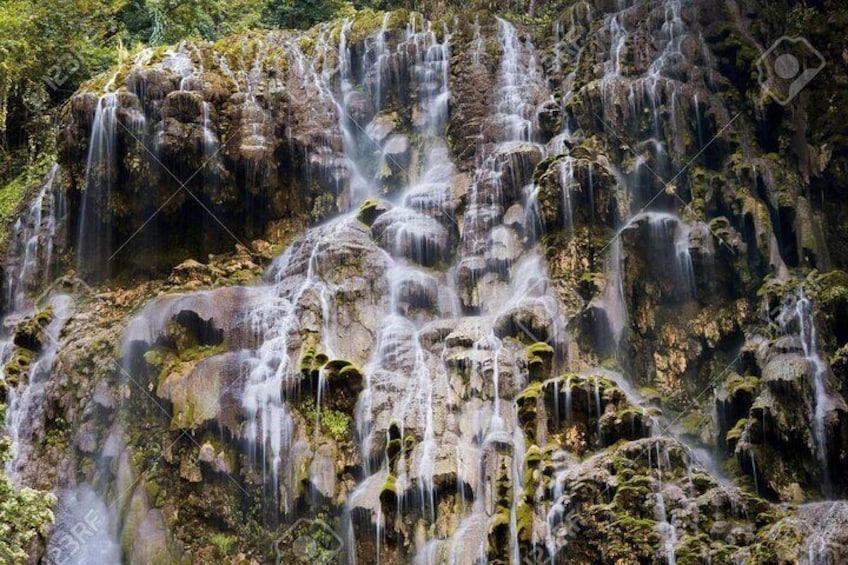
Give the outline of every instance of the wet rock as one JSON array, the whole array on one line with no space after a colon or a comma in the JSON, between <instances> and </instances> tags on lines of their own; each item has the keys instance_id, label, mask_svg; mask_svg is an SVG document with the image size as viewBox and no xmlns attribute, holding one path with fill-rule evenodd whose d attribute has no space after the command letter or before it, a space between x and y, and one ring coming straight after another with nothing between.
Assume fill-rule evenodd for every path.
<instances>
[{"instance_id":1,"label":"wet rock","mask_svg":"<svg viewBox=\"0 0 848 565\"><path fill-rule=\"evenodd\" d=\"M358 218L366 225L370 227L379 216L390 209L390 205L387 202L370 199L364 202L360 207Z\"/></svg>"},{"instance_id":2,"label":"wet rock","mask_svg":"<svg viewBox=\"0 0 848 565\"><path fill-rule=\"evenodd\" d=\"M189 259L176 266L169 277L168 282L174 285L185 285L191 283L195 283L201 285L211 285L216 274L214 270L208 265L203 264L193 259Z\"/></svg>"},{"instance_id":3,"label":"wet rock","mask_svg":"<svg viewBox=\"0 0 848 565\"><path fill-rule=\"evenodd\" d=\"M489 238L487 258L492 263L490 268L501 271L516 261L524 251L523 245L517 233L511 229L504 226L494 228L491 232Z\"/></svg>"},{"instance_id":4,"label":"wet rock","mask_svg":"<svg viewBox=\"0 0 848 565\"><path fill-rule=\"evenodd\" d=\"M127 556L128 563L135 565L154 562L166 563L179 561L182 554L181 544L172 540L162 512L157 509L151 509L143 488L136 488L131 499L128 512L122 534L122 546Z\"/></svg>"},{"instance_id":5,"label":"wet rock","mask_svg":"<svg viewBox=\"0 0 848 565\"><path fill-rule=\"evenodd\" d=\"M438 262L448 258L450 241L447 230L438 222L430 217L409 209L401 208L394 208L380 216L373 224L372 231L382 246L391 250L396 253L424 266L433 266Z\"/></svg>"},{"instance_id":6,"label":"wet rock","mask_svg":"<svg viewBox=\"0 0 848 565\"><path fill-rule=\"evenodd\" d=\"M504 214L503 219L504 225L515 230L520 233L523 229L525 224L525 211L523 206L516 203L509 207Z\"/></svg>"},{"instance_id":7,"label":"wet rock","mask_svg":"<svg viewBox=\"0 0 848 565\"><path fill-rule=\"evenodd\" d=\"M392 132L397 126L397 116L394 114L380 114L373 119L365 128L366 133L373 142L382 143Z\"/></svg>"},{"instance_id":8,"label":"wet rock","mask_svg":"<svg viewBox=\"0 0 848 565\"><path fill-rule=\"evenodd\" d=\"M373 108L369 99L361 92L356 90L349 92L346 96L345 103L352 119L356 123L361 127L366 126L369 122L373 113Z\"/></svg>"},{"instance_id":9,"label":"wet rock","mask_svg":"<svg viewBox=\"0 0 848 565\"><path fill-rule=\"evenodd\" d=\"M329 445L322 445L318 449L314 456L309 468L309 479L312 486L324 497L330 499L334 498L336 490L336 469L333 450Z\"/></svg>"},{"instance_id":10,"label":"wet rock","mask_svg":"<svg viewBox=\"0 0 848 565\"><path fill-rule=\"evenodd\" d=\"M203 114L203 97L197 93L188 91L175 91L168 94L165 98L162 108L162 114L165 119L172 118L184 124L193 123L199 123Z\"/></svg>"},{"instance_id":11,"label":"wet rock","mask_svg":"<svg viewBox=\"0 0 848 565\"><path fill-rule=\"evenodd\" d=\"M241 364L238 356L235 352L202 360L193 366L180 365L172 372L165 376L157 391L159 397L170 402L172 406L171 429L195 429L213 422L220 426L229 427L234 433L238 429L236 413L229 411L240 405L239 399L230 394L231 386L240 376ZM228 407L228 413L222 410Z\"/></svg>"},{"instance_id":12,"label":"wet rock","mask_svg":"<svg viewBox=\"0 0 848 565\"><path fill-rule=\"evenodd\" d=\"M785 390L793 388L798 385L798 381L806 381L809 369L808 363L803 356L796 354L784 354L773 357L763 369L762 374L762 381L771 388L778 390Z\"/></svg>"},{"instance_id":13,"label":"wet rock","mask_svg":"<svg viewBox=\"0 0 848 565\"><path fill-rule=\"evenodd\" d=\"M536 166L542 160L542 152L540 147L534 144L521 142L511 142L498 145L495 154L491 157L495 161L494 168L500 175L500 180L505 199L511 200L515 199L521 194L521 190L529 181Z\"/></svg>"}]
</instances>

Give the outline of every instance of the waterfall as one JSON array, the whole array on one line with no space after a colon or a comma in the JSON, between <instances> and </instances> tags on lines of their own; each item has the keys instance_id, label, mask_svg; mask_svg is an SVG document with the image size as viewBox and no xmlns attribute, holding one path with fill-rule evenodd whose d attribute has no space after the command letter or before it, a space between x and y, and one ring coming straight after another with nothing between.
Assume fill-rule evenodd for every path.
<instances>
[{"instance_id":1,"label":"waterfall","mask_svg":"<svg viewBox=\"0 0 848 565\"><path fill-rule=\"evenodd\" d=\"M51 563L61 563L65 565L88 565L94 563L101 565L121 564L121 550L116 529L117 519L115 506L106 504L102 497L90 486L84 485L77 488L66 490L60 494L58 507L55 513L55 523L46 550L47 561Z\"/></svg>"},{"instance_id":2,"label":"waterfall","mask_svg":"<svg viewBox=\"0 0 848 565\"><path fill-rule=\"evenodd\" d=\"M93 263L98 264L106 258L112 249L110 226L102 224L97 211L109 205L112 191L117 180L118 169L117 138L118 133L117 114L118 94L113 92L103 95L98 101L92 125L86 169L85 191L81 206L78 238L78 269L82 271Z\"/></svg>"},{"instance_id":3,"label":"waterfall","mask_svg":"<svg viewBox=\"0 0 848 565\"><path fill-rule=\"evenodd\" d=\"M126 151L123 127L140 128L145 119L124 103L136 93L152 120L170 99L191 106L187 140L210 167L206 182L222 181L222 199L248 192L228 213L274 207L264 239L202 265L185 262L169 277L136 289L104 289L102 302L115 301L115 318L134 312L123 336L122 369L146 362L147 393L121 379L114 396L132 400L114 410L109 446L73 453L58 480L59 508L46 553L67 558L70 540L83 534L85 543L68 557L71 563L138 561L125 541L146 534L121 488L134 495L190 493L241 501L241 508L220 516L190 499L189 518L200 509L208 523L175 528L176 514L163 519L162 533L186 559L237 551L260 561L265 550L245 546L312 517L341 525L348 563L394 563L401 559L422 565L569 560L567 543L584 544L574 522L584 511L591 529L613 524L610 537L641 536L637 554L674 565L695 539L720 541L723 526L747 533L748 524L716 494L718 466L659 422L732 446L733 437L702 421L707 373L748 333L756 267L733 280L726 274L760 261L715 252L711 228L755 256L757 249L737 227L752 215L746 192L729 207L711 156L692 164L702 192L665 184L694 142L710 135L719 110L700 85L711 68L692 71L704 40L686 29L708 21L680 0L653 2L618 0L579 21L589 4L572 5L553 22L553 51L534 26L517 26L502 18L434 23L415 13L344 12L349 17L304 31L264 30L233 51L210 44L145 52L132 72L163 72L163 97L142 95L146 79L116 87L118 72L97 102L90 134L84 186L79 188L78 271L102 270L121 227L108 223L110 206L133 207L121 184L139 163ZM49 279L61 235L60 171L54 167L14 230L3 286L7 327L50 305L43 344L25 382L9 388L6 428L14 457L6 469L17 484L25 484L25 465L74 301L63 294L32 300ZM826 429L836 396L824 351L819 353L813 307L802 286L785 297L779 325L807 361L814 400L811 429L826 495L832 495ZM149 428L176 448L139 453L144 433L122 434L146 394L163 413ZM763 345L742 372L733 411L750 411L768 382L760 360L770 354ZM195 315L226 337L198 346L180 315ZM219 415L186 424L201 403L196 388L215 391ZM63 408L86 440L97 441L103 423ZM172 130L159 117L143 137L163 152ZM757 492L772 482L769 465L749 452ZM226 288L247 280L282 242L288 243L255 284ZM721 523L705 537L697 516L706 504ZM280 192L262 192L261 166L271 163ZM714 221L705 224L679 206L691 197ZM151 495L150 512L184 510ZM12 337L0 342L0 363L14 355ZM809 541L810 560L821 560L819 542ZM492 90L468 101L479 80ZM706 387L731 388L721 373ZM588 561L608 556L583 546ZM742 513L764 503L744 498ZM137 312L145 292L159 295ZM182 209L161 226L191 216ZM290 242L288 236L311 220L310 227ZM659 407L682 412L663 420ZM596 365L632 369L627 376ZM713 290L727 281L726 296ZM178 400L165 385L180 387Z\"/></svg>"},{"instance_id":4,"label":"waterfall","mask_svg":"<svg viewBox=\"0 0 848 565\"><path fill-rule=\"evenodd\" d=\"M617 348L622 337L627 321L627 306L624 296L623 284L622 245L619 237L611 243L608 254L609 258L609 279L604 288L604 292L602 296L602 306L606 316L615 347Z\"/></svg>"},{"instance_id":5,"label":"waterfall","mask_svg":"<svg viewBox=\"0 0 848 565\"><path fill-rule=\"evenodd\" d=\"M831 403L826 384L829 367L818 351L818 339L812 303L806 294L802 284L794 294L787 294L777 319L784 333L797 335L805 358L812 372L812 379L814 398L813 433L817 458L821 466L822 478L822 490L828 499L832 494L832 489L827 446L827 436L825 422L827 410Z\"/></svg>"},{"instance_id":6,"label":"waterfall","mask_svg":"<svg viewBox=\"0 0 848 565\"><path fill-rule=\"evenodd\" d=\"M416 31L413 19L406 31L405 43L414 48L418 58L409 62L413 70L413 86L418 87L419 105L425 120L417 125L423 137L424 153L424 169L419 178L410 177L410 183L399 196L393 209L377 221L385 222L390 264L387 274L391 297L383 328L378 339L376 354L369 366L379 374L401 369L411 377L392 413L392 420L400 423L401 438L412 432L421 439L408 462L403 456L398 463L398 498L402 498L409 481L414 478L417 483L422 515L431 521L435 520L434 478L437 448L434 427L434 387L446 382L441 360L425 350L421 345L419 332L423 321L413 314L417 305L434 304L438 280L424 269L444 255L447 233L440 221L445 200L446 183L454 168L446 159L445 143L440 134L447 117L449 44L450 34L446 32L441 44L428 24L422 24L422 31ZM412 466L409 475L406 470L407 463Z\"/></svg>"},{"instance_id":7,"label":"waterfall","mask_svg":"<svg viewBox=\"0 0 848 565\"><path fill-rule=\"evenodd\" d=\"M24 213L14 224L5 263L3 286L5 294L2 308L5 313L22 313L32 306L31 301L31 293L48 286L53 269L54 251L62 242L58 241L65 213L64 195L56 183L59 167L55 163L49 170L42 183L39 191Z\"/></svg>"},{"instance_id":8,"label":"waterfall","mask_svg":"<svg viewBox=\"0 0 848 565\"><path fill-rule=\"evenodd\" d=\"M39 191L14 226L9 243L3 276L4 299L2 310L5 314L3 330L27 317L38 315L38 308L49 308L50 315L40 337L41 346L28 369L25 382L13 382L5 373L0 377L8 387L7 407L4 428L11 441L12 459L6 463L6 471L14 482L18 482L18 469L27 463L25 455L34 423L42 416L41 400L46 386L52 376L53 365L58 345L58 336L65 321L73 309L73 301L67 295L57 295L43 301L34 295L39 291L48 292L51 272L53 272L55 250L63 245L61 234L64 217L64 199L57 185L58 165L53 165L45 177ZM4 335L0 341L0 365L5 367L15 353L15 346L12 335Z\"/></svg>"},{"instance_id":9,"label":"waterfall","mask_svg":"<svg viewBox=\"0 0 848 565\"><path fill-rule=\"evenodd\" d=\"M519 40L518 32L514 26L502 18L497 18L498 28L498 40L502 53L497 87L498 93L497 111L501 114L508 128L507 140L531 141L536 137L538 127L536 97L545 90L543 78L535 49L529 39Z\"/></svg>"},{"instance_id":10,"label":"waterfall","mask_svg":"<svg viewBox=\"0 0 848 565\"><path fill-rule=\"evenodd\" d=\"M56 295L50 299L48 304L52 312L52 319L44 328L44 342L36 361L28 369L28 381L25 386L9 389L7 403L6 430L10 437L12 458L7 464L7 474L14 479L17 475L18 467L26 464L26 459L23 454L32 432L32 424L41 416L45 388L52 378L54 365L59 346L59 333L73 310L74 299L67 295Z\"/></svg>"},{"instance_id":11,"label":"waterfall","mask_svg":"<svg viewBox=\"0 0 848 565\"><path fill-rule=\"evenodd\" d=\"M659 474L658 488L656 493L658 528L663 545L663 550L665 554L668 565L676 565L676 560L675 548L677 541L677 535L675 526L670 521L666 509L662 483L662 461L658 442L657 447L657 467Z\"/></svg>"}]
</instances>

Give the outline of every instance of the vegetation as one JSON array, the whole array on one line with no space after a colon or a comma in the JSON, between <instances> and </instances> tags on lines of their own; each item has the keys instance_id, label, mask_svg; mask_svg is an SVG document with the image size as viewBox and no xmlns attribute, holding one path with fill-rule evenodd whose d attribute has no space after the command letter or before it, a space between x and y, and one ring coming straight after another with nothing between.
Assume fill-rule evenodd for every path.
<instances>
[{"instance_id":1,"label":"vegetation","mask_svg":"<svg viewBox=\"0 0 848 565\"><path fill-rule=\"evenodd\" d=\"M48 529L53 522L53 508L55 504L55 498L52 494L38 491L29 488L15 489L3 469L3 465L10 456L8 439L0 439L0 562L7 563L26 562L28 557L27 549L37 536L46 537ZM4 413L4 406L0 404L0 416Z\"/></svg>"},{"instance_id":2,"label":"vegetation","mask_svg":"<svg viewBox=\"0 0 848 565\"><path fill-rule=\"evenodd\" d=\"M353 424L352 418L343 412L323 407L319 412L312 398L306 398L301 402L300 407L302 414L308 423L317 423L320 431L337 442L349 437Z\"/></svg>"},{"instance_id":3,"label":"vegetation","mask_svg":"<svg viewBox=\"0 0 848 565\"><path fill-rule=\"evenodd\" d=\"M211 40L257 27L308 27L319 21L329 19L351 4L338 0L201 0L193 2L175 0L0 0L0 188L20 175L41 154L53 145L52 126L56 112L84 81L144 47L176 43L184 39Z\"/></svg>"}]
</instances>

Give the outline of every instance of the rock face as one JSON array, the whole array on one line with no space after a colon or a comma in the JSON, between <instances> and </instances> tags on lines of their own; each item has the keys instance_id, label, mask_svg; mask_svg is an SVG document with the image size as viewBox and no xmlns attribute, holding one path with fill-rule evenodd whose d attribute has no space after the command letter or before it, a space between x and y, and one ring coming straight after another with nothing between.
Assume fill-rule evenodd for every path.
<instances>
[{"instance_id":1,"label":"rock face","mask_svg":"<svg viewBox=\"0 0 848 565\"><path fill-rule=\"evenodd\" d=\"M343 551L360 563L712 563L839 562L847 544L842 528L813 526L843 519L843 502L782 505L848 496L848 325L848 274L833 269L818 210L794 161L774 156L772 142L752 134L761 125L728 70L728 41L750 50L744 16L728 32L722 10L703 2L548 5L544 33L485 14L429 21L402 10L383 15L366 11L301 33L270 31L216 44L190 44L148 52L72 97L61 122L59 176L79 235L69 243L82 269L110 282L84 293L68 284L75 308L6 319L15 329L4 352L3 392L13 421L20 481L66 493L60 504L90 507L109 525L103 541L127 563L264 562L303 557L301 527L324 557ZM107 287L138 273L158 275L158 281L119 290ZM8 278L21 281L27 240L22 234ZM24 223L40 243L41 215Z\"/></svg>"}]
</instances>

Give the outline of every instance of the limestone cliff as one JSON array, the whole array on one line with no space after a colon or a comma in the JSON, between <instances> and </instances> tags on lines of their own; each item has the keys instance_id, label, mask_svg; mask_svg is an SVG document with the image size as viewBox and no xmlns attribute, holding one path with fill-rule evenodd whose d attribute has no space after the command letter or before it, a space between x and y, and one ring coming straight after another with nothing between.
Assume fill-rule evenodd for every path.
<instances>
[{"instance_id":1,"label":"limestone cliff","mask_svg":"<svg viewBox=\"0 0 848 565\"><path fill-rule=\"evenodd\" d=\"M528 14L513 6L427 4L424 11L362 12L300 32L275 30L148 50L82 87L61 112L58 162L14 231L7 258L3 395L15 483L58 493L56 526L29 550L32 558L139 563L319 561L342 559L357 563L839 563L848 559L848 459L848 279L844 246L844 134L821 117L820 106L837 107L845 74L837 48L821 19L836 8L771 12L753 2L595 2L533 2ZM820 55L835 71L814 75L795 91L768 47L806 22L808 66ZM98 517L91 541L69 550L67 535L86 516Z\"/></svg>"}]
</instances>

